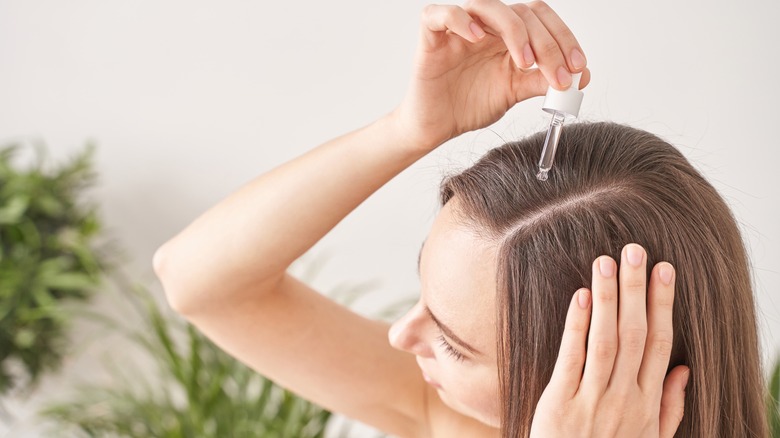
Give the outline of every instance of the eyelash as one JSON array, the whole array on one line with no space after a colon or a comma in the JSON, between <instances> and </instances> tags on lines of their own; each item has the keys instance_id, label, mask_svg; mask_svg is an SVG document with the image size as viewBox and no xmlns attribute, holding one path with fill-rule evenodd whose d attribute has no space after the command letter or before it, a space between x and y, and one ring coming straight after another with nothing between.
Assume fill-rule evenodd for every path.
<instances>
[{"instance_id":1,"label":"eyelash","mask_svg":"<svg viewBox=\"0 0 780 438\"><path fill-rule=\"evenodd\" d=\"M465 359L465 356L453 348L446 340L441 334L437 339L445 350L446 353L453 357L457 361L461 361Z\"/></svg>"}]
</instances>

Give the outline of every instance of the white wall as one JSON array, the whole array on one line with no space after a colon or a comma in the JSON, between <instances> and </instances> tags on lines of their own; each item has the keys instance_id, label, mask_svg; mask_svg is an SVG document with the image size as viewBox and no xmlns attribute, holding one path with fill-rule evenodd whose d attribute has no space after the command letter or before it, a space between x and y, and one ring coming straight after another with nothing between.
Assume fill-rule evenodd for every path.
<instances>
[{"instance_id":1,"label":"white wall","mask_svg":"<svg viewBox=\"0 0 780 438\"><path fill-rule=\"evenodd\" d=\"M97 165L102 179L94 197L102 204L103 216L135 260L125 268L159 293L151 268L153 250L205 210L249 180L331 138L364 125L397 106L405 91L424 1L212 1L0 0L0 141L35 138L46 141L55 160L71 155L90 138L98 141ZM763 340L767 358L780 350L780 239L780 155L777 151L778 54L780 3L776 1L671 1L638 2L549 0L578 38L588 59L593 78L586 90L581 117L591 120L614 120L654 132L678 146L725 196L739 220L751 252ZM373 195L313 248L312 253L332 256L315 286L324 291L343 281L379 281L374 299L363 308L417 291L415 264L418 249L436 213L436 187L443 171L466 167L489 148L546 127L547 117L540 111L541 97L519 104L492 128L455 138L412 166ZM15 435L38 436L28 413L35 403L17 402ZM61 376L44 387L55 394L69 379Z\"/></svg>"}]
</instances>

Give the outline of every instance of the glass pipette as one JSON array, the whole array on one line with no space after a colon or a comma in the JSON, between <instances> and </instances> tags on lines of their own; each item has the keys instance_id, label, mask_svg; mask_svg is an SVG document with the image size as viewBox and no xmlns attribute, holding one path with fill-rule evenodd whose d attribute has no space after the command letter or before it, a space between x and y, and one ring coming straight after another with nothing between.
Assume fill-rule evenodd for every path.
<instances>
[{"instance_id":1,"label":"glass pipette","mask_svg":"<svg viewBox=\"0 0 780 438\"><path fill-rule=\"evenodd\" d=\"M539 170L536 176L539 181L546 181L552 166L566 116L577 117L584 94L579 89L579 84L582 73L574 73L572 76L572 83L568 89L564 91L557 90L550 86L547 92L544 104L542 109L547 112L552 114L552 119L548 129L539 164Z\"/></svg>"},{"instance_id":2,"label":"glass pipette","mask_svg":"<svg viewBox=\"0 0 780 438\"><path fill-rule=\"evenodd\" d=\"M556 111L553 115L550 125L548 129L541 157L539 163L539 171L537 174L537 178L541 181L546 181L548 178L548 174L552 166L558 142L560 138L565 117L563 113Z\"/></svg>"}]
</instances>

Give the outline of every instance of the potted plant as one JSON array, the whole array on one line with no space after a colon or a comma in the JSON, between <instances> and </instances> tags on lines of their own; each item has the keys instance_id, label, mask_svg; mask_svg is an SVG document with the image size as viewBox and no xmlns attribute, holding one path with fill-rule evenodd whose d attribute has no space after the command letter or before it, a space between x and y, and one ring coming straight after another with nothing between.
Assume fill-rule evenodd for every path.
<instances>
[{"instance_id":1,"label":"potted plant","mask_svg":"<svg viewBox=\"0 0 780 438\"><path fill-rule=\"evenodd\" d=\"M57 370L67 349L67 327L72 314L66 304L87 301L101 281L102 275L109 266L96 242L102 228L95 206L81 202L82 192L96 181L91 162L95 147L92 143L71 159L59 166L47 166L45 147L36 143L36 161L26 169L19 169L13 160L23 144L15 143L0 148L0 397L14 390L31 390L45 371Z\"/></svg>"},{"instance_id":2,"label":"potted plant","mask_svg":"<svg viewBox=\"0 0 780 438\"><path fill-rule=\"evenodd\" d=\"M330 411L309 402L260 375L223 351L191 325L174 313L141 285L131 283L117 268L109 278L118 284L116 288L128 302L124 307L136 309L142 322L126 332L140 348L140 355L155 362L156 375L134 372L139 368L125 362L120 366L110 366L113 383L100 385L91 383L78 385L75 395L51 405L42 412L43 416L54 421L59 432L68 431L68 436L141 438L152 437L186 438L257 437L292 438L323 438L334 415ZM342 303L352 303L370 287L366 284L341 285L329 294ZM338 436L344 436L353 425L348 422L341 425ZM313 262L302 277L309 277L319 266ZM380 315L388 317L398 311L387 306ZM116 320L112 329L124 330Z\"/></svg>"}]
</instances>

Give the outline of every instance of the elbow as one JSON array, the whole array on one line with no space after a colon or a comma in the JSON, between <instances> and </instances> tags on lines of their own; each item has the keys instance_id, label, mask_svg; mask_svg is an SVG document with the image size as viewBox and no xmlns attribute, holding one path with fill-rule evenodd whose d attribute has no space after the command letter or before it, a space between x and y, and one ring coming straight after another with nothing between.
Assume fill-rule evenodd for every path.
<instances>
[{"instance_id":1,"label":"elbow","mask_svg":"<svg viewBox=\"0 0 780 438\"><path fill-rule=\"evenodd\" d=\"M181 287L177 286L172 277L175 271L171 269L170 262L170 243L164 244L155 251L152 261L153 269L163 288L166 300L171 308L177 313L184 316L192 312L193 303L188 298Z\"/></svg>"},{"instance_id":2,"label":"elbow","mask_svg":"<svg viewBox=\"0 0 780 438\"><path fill-rule=\"evenodd\" d=\"M162 276L165 266L165 252L167 243L158 248L154 253L152 261L153 269L158 278L158 279L162 280Z\"/></svg>"}]
</instances>

